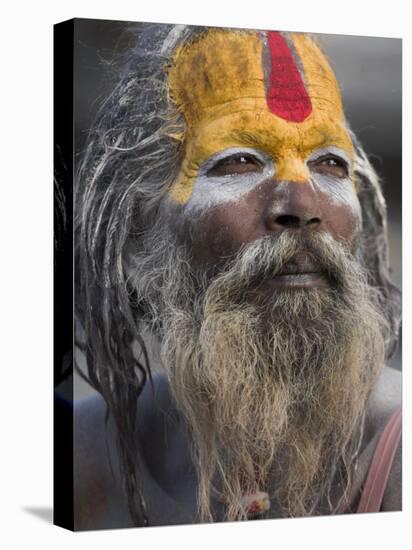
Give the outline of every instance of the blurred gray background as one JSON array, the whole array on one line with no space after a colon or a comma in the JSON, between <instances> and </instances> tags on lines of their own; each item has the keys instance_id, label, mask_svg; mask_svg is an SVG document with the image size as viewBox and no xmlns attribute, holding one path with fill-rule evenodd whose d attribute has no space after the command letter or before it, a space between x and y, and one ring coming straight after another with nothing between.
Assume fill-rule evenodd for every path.
<instances>
[{"instance_id":1,"label":"blurred gray background","mask_svg":"<svg viewBox=\"0 0 412 550\"><path fill-rule=\"evenodd\" d=\"M402 123L402 41L398 39L323 34L318 36L340 83L346 115L352 128L360 140L382 180L388 207L389 223L390 257L394 282L401 287L401 231ZM126 31L130 24L124 22L77 19L75 29L75 140L76 154L80 155L85 145L88 129L101 102L110 92L116 81L116 56L132 44ZM75 397L81 397L89 391L87 385L75 378ZM400 349L390 363L397 368L401 369L401 354Z\"/></svg>"}]
</instances>

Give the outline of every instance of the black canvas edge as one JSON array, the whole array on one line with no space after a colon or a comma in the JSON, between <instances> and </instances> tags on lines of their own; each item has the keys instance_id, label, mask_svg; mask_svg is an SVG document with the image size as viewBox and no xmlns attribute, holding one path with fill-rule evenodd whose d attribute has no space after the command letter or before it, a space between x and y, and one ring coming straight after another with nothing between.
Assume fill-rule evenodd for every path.
<instances>
[{"instance_id":1,"label":"black canvas edge","mask_svg":"<svg viewBox=\"0 0 412 550\"><path fill-rule=\"evenodd\" d=\"M54 24L54 58L53 62L54 76L54 288L54 412L53 416L54 454L53 497L54 506L53 517L53 524L74 531L74 483L73 403L74 325L73 255L73 186L74 164L74 40L74 19Z\"/></svg>"}]
</instances>

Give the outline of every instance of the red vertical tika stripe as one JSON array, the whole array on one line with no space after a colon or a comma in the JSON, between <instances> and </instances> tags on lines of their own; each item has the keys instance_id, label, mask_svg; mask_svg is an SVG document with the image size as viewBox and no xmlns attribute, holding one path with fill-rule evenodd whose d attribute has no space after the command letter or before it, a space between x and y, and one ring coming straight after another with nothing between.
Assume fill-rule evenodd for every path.
<instances>
[{"instance_id":1,"label":"red vertical tika stripe","mask_svg":"<svg viewBox=\"0 0 412 550\"><path fill-rule=\"evenodd\" d=\"M301 122L305 120L312 111L312 107L310 99L286 41L279 32L271 31L267 33L267 37L271 63L271 69L269 77L268 88L266 97L268 106L271 112L288 121Z\"/></svg>"}]
</instances>

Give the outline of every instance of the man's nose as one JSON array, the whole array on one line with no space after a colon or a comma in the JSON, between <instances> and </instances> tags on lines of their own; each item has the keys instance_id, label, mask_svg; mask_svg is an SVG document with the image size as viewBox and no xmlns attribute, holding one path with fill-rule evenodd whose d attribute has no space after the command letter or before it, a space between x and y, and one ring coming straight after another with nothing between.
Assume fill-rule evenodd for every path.
<instances>
[{"instance_id":1,"label":"man's nose","mask_svg":"<svg viewBox=\"0 0 412 550\"><path fill-rule=\"evenodd\" d=\"M304 182L283 182L275 182L271 189L271 199L267 205L264 217L264 222L267 229L272 232L276 232L286 230L294 230L309 231L318 229L322 224L322 216L320 202L315 189L310 181Z\"/></svg>"}]
</instances>

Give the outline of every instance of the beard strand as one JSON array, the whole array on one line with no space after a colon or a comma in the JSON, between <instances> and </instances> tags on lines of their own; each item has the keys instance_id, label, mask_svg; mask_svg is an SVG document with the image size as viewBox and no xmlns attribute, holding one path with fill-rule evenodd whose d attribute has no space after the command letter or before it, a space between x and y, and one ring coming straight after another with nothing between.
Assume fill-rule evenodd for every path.
<instances>
[{"instance_id":1,"label":"beard strand","mask_svg":"<svg viewBox=\"0 0 412 550\"><path fill-rule=\"evenodd\" d=\"M244 248L219 273L209 276L195 269L185 248L176 246L159 227L146 241L147 249L134 259L131 281L145 305L145 323L160 336L162 361L176 405L187 421L191 433L193 462L197 472L200 521L213 521L212 500L217 495L226 503L226 520L246 519L247 515L243 496L265 490L278 514L287 517L336 512L348 496L351 474L359 448L367 398L383 366L385 322L379 309L377 297L358 261L343 246L324 233L309 239L285 232L278 239L264 238ZM331 286L324 288L278 290L264 299L256 299L256 289L260 282L276 276L286 263L302 253L316 261L328 275Z\"/></svg>"}]
</instances>

